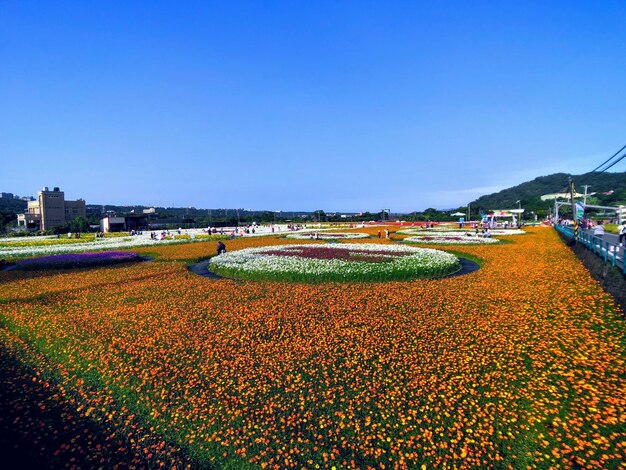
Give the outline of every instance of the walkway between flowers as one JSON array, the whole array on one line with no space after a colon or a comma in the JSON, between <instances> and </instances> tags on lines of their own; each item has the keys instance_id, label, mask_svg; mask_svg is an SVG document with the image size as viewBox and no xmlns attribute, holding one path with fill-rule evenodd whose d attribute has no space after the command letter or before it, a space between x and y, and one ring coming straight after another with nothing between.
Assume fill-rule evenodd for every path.
<instances>
[{"instance_id":1,"label":"walkway between flowers","mask_svg":"<svg viewBox=\"0 0 626 470\"><path fill-rule=\"evenodd\" d=\"M479 264L471 260L465 258L457 257L462 267L461 270L449 275L443 277L445 278L458 276L472 273L477 271L481 268Z\"/></svg>"},{"instance_id":2,"label":"walkway between flowers","mask_svg":"<svg viewBox=\"0 0 626 470\"><path fill-rule=\"evenodd\" d=\"M188 266L188 269L195 274L211 279L223 279L223 277L216 274L210 271L209 270L209 265L212 259L208 259L198 263Z\"/></svg>"}]
</instances>

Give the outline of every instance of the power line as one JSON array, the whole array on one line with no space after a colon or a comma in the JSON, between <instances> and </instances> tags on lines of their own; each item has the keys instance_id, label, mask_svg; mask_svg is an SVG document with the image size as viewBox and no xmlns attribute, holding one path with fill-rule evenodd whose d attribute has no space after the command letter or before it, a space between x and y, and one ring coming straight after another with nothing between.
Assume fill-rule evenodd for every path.
<instances>
[{"instance_id":1,"label":"power line","mask_svg":"<svg viewBox=\"0 0 626 470\"><path fill-rule=\"evenodd\" d=\"M608 163L625 149L626 149L626 145L624 145L624 146L604 162L590 172L594 172ZM623 158L623 155L620 159L615 162L610 166L600 171L602 172L607 171L605 170L609 168L619 161Z\"/></svg>"},{"instance_id":2,"label":"power line","mask_svg":"<svg viewBox=\"0 0 626 470\"><path fill-rule=\"evenodd\" d=\"M601 170L600 172L605 172L616 164L618 163L626 157L626 153L623 154L623 155L608 166Z\"/></svg>"}]
</instances>

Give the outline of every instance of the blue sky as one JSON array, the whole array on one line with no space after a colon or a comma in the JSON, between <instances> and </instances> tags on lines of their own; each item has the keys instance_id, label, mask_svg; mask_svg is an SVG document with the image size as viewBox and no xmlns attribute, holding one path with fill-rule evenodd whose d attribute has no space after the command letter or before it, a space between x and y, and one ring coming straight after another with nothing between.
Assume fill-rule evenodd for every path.
<instances>
[{"instance_id":1,"label":"blue sky","mask_svg":"<svg viewBox=\"0 0 626 470\"><path fill-rule=\"evenodd\" d=\"M82 197L89 203L242 208L277 210L378 211L383 208L399 212L461 206L478 197L553 172L588 172L626 143L626 1L505 2L332 1L42 2L4 0L0 5L0 190L33 196L43 186L60 186L70 199Z\"/></svg>"}]
</instances>

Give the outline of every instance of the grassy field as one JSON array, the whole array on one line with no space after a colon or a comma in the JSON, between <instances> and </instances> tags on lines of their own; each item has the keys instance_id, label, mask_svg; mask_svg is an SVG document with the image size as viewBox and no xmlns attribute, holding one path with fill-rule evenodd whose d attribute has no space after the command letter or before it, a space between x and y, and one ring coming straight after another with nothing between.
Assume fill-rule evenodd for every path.
<instances>
[{"instance_id":1,"label":"grassy field","mask_svg":"<svg viewBox=\"0 0 626 470\"><path fill-rule=\"evenodd\" d=\"M537 228L499 245L448 247L480 261L480 271L455 278L382 283L336 283L304 284L211 280L191 274L185 264L215 254L215 242L162 246L136 250L153 257L151 262L78 271L0 272L0 331L3 347L33 374L34 382L48 389L76 415L101 429L113 448L125 447L139 465L217 468L458 468L618 468L625 458L625 325L613 302L550 228ZM227 250L290 243L275 236L227 241ZM394 243L393 239L370 239L370 243ZM37 419L30 430L26 436L37 436ZM119 454L110 452L107 465ZM66 446L76 445L68 436Z\"/></svg>"}]
</instances>

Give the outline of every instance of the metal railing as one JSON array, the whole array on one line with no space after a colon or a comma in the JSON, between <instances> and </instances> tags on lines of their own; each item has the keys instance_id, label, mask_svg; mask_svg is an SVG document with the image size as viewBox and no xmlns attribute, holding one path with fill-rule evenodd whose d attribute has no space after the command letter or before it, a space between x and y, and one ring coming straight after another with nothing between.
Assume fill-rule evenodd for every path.
<instances>
[{"instance_id":1,"label":"metal railing","mask_svg":"<svg viewBox=\"0 0 626 470\"><path fill-rule=\"evenodd\" d=\"M619 245L592 234L583 230L579 230L577 241L606 262L610 262L612 266L617 267L626 275L626 264L624 261L625 247ZM554 225L557 231L570 238L574 239L574 229L568 226Z\"/></svg>"}]
</instances>

